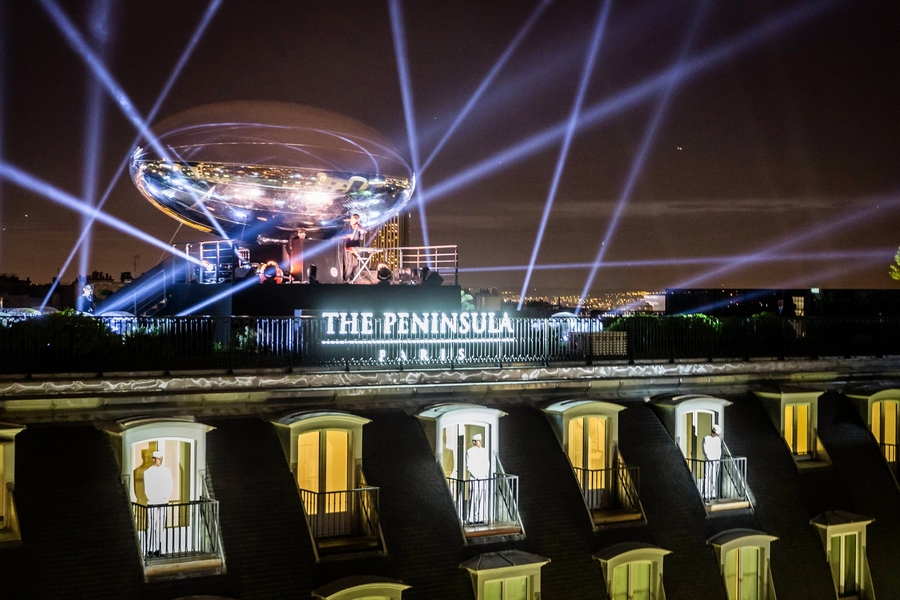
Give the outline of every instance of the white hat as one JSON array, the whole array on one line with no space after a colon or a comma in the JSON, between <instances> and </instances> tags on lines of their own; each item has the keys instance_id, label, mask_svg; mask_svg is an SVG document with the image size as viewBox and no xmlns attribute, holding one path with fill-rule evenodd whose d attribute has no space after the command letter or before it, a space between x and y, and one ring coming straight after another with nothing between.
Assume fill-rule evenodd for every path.
<instances>
[{"instance_id":1,"label":"white hat","mask_svg":"<svg viewBox=\"0 0 900 600\"><path fill-rule=\"evenodd\" d=\"M716 424L712 426L712 431L718 435L722 434L722 429L720 425Z\"/></svg>"},{"instance_id":2,"label":"white hat","mask_svg":"<svg viewBox=\"0 0 900 600\"><path fill-rule=\"evenodd\" d=\"M482 434L478 433L477 433L473 435L472 440L475 441L475 440L482 441Z\"/></svg>"},{"instance_id":3,"label":"white hat","mask_svg":"<svg viewBox=\"0 0 900 600\"><path fill-rule=\"evenodd\" d=\"M152 452L152 457L155 458L163 458L164 456L163 452L159 450L156 450Z\"/></svg>"}]
</instances>

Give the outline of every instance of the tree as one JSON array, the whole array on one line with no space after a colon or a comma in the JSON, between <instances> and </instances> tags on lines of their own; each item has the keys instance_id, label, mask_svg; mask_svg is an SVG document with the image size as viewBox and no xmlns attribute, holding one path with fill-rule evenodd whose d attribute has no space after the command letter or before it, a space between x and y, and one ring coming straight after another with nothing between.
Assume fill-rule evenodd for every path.
<instances>
[{"instance_id":1,"label":"tree","mask_svg":"<svg viewBox=\"0 0 900 600\"><path fill-rule=\"evenodd\" d=\"M894 258L895 264L890 266L890 276L895 280L900 280L900 248Z\"/></svg>"}]
</instances>

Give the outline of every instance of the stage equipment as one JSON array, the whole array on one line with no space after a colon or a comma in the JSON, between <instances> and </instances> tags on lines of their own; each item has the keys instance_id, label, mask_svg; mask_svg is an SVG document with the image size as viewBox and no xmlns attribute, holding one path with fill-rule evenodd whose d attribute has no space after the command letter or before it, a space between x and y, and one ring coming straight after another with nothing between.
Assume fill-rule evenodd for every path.
<instances>
[{"instance_id":1,"label":"stage equipment","mask_svg":"<svg viewBox=\"0 0 900 600\"><path fill-rule=\"evenodd\" d=\"M256 101L236 101L196 107L165 120L153 128L167 155L161 156L155 149L139 146L133 153L130 166L133 181L144 196L165 213L186 224L206 232L221 230L230 238L251 241L259 238L286 242L302 228L309 239L327 239L340 232L351 213L359 213L368 228L374 228L397 214L410 199L416 178L405 158L378 132L354 120L326 110L280 102Z\"/></svg>"}]
</instances>

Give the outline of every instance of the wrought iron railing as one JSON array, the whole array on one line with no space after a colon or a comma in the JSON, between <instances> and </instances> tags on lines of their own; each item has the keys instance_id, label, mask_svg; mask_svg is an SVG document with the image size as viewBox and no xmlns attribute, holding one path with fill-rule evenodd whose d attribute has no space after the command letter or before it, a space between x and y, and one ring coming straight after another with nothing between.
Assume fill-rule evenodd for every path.
<instances>
[{"instance_id":1,"label":"wrought iron railing","mask_svg":"<svg viewBox=\"0 0 900 600\"><path fill-rule=\"evenodd\" d=\"M704 502L711 503L725 501L744 501L748 500L746 481L746 457L732 457L715 460L702 460L687 458L687 464Z\"/></svg>"},{"instance_id":2,"label":"wrought iron railing","mask_svg":"<svg viewBox=\"0 0 900 600\"><path fill-rule=\"evenodd\" d=\"M377 314L366 325L340 333L335 320L307 317L120 317L98 318L55 315L33 318L0 316L0 374L143 372L250 368L455 366L493 364L541 364L560 362L710 360L760 358L815 358L821 356L880 356L900 354L900 319L723 319L718 330L676 318L634 318L616 322L606 329L601 319L545 319L503 318L503 314L466 313L467 328L461 327L462 312L454 323L426 312L415 316L428 326L416 328L410 315L408 329Z\"/></svg>"},{"instance_id":3,"label":"wrought iron railing","mask_svg":"<svg viewBox=\"0 0 900 600\"><path fill-rule=\"evenodd\" d=\"M139 548L145 564L162 559L220 556L218 529L218 516L219 506L218 501L202 498L200 500L162 505L143 505L133 502L132 507Z\"/></svg>"},{"instance_id":4,"label":"wrought iron railing","mask_svg":"<svg viewBox=\"0 0 900 600\"><path fill-rule=\"evenodd\" d=\"M588 509L595 510L615 509L638 510L639 504L639 467L630 467L620 463L614 468L591 470L575 467L573 469L582 491L583 496Z\"/></svg>"},{"instance_id":5,"label":"wrought iron railing","mask_svg":"<svg viewBox=\"0 0 900 600\"><path fill-rule=\"evenodd\" d=\"M447 481L458 518L463 525L499 527L519 527L518 504L518 476L499 473L485 479L459 479L448 477Z\"/></svg>"},{"instance_id":6,"label":"wrought iron railing","mask_svg":"<svg viewBox=\"0 0 900 600\"><path fill-rule=\"evenodd\" d=\"M881 450L891 472L896 479L898 478L897 457L897 444L879 443Z\"/></svg>"},{"instance_id":7,"label":"wrought iron railing","mask_svg":"<svg viewBox=\"0 0 900 600\"><path fill-rule=\"evenodd\" d=\"M361 537L378 536L379 528L379 487L362 487L357 489L328 492L316 492L300 488L300 493L310 531L316 540L340 537Z\"/></svg>"}]
</instances>

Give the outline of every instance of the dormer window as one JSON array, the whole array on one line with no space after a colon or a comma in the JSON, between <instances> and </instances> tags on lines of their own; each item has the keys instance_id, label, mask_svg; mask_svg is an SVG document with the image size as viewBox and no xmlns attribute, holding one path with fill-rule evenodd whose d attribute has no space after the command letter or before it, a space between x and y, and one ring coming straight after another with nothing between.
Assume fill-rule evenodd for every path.
<instances>
[{"instance_id":1,"label":"dormer window","mask_svg":"<svg viewBox=\"0 0 900 600\"><path fill-rule=\"evenodd\" d=\"M197 570L217 572L224 570L224 559L221 546L218 518L218 503L212 496L206 469L206 434L211 428L189 417L179 418L133 418L120 420L105 430L117 438L115 446L120 452L121 475L131 500L136 532L147 578L175 572Z\"/></svg>"},{"instance_id":2,"label":"dormer window","mask_svg":"<svg viewBox=\"0 0 900 600\"><path fill-rule=\"evenodd\" d=\"M715 548L726 590L728 600L774 600L775 595L770 566L770 554L771 542L779 539L761 532L748 529L733 529L721 533L709 539L707 543Z\"/></svg>"},{"instance_id":3,"label":"dormer window","mask_svg":"<svg viewBox=\"0 0 900 600\"><path fill-rule=\"evenodd\" d=\"M24 427L4 423L0 423L0 544L17 542L21 539L14 495L15 483L15 437Z\"/></svg>"},{"instance_id":4,"label":"dormer window","mask_svg":"<svg viewBox=\"0 0 900 600\"><path fill-rule=\"evenodd\" d=\"M476 600L539 600L541 596L541 568L551 560L546 558L518 550L508 550L506 551L481 554L461 564L460 567L466 569L471 577Z\"/></svg>"},{"instance_id":5,"label":"dormer window","mask_svg":"<svg viewBox=\"0 0 900 600\"><path fill-rule=\"evenodd\" d=\"M665 598L663 586L663 557L671 552L646 543L621 543L607 548L593 555L601 564L610 600L661 600Z\"/></svg>"},{"instance_id":6,"label":"dormer window","mask_svg":"<svg viewBox=\"0 0 900 600\"><path fill-rule=\"evenodd\" d=\"M698 490L709 511L736 509L749 507L749 492L746 481L747 458L732 455L727 444L727 428L725 424L725 408L732 403L720 398L698 395L680 395L664 394L647 399L683 453L688 467L695 481Z\"/></svg>"},{"instance_id":7,"label":"dormer window","mask_svg":"<svg viewBox=\"0 0 900 600\"><path fill-rule=\"evenodd\" d=\"M370 420L347 413L335 412L302 412L290 414L275 421L284 450L295 479L318 556L349 551L383 551L378 516L379 488L367 485L362 467L362 446L363 426Z\"/></svg>"},{"instance_id":8,"label":"dormer window","mask_svg":"<svg viewBox=\"0 0 900 600\"><path fill-rule=\"evenodd\" d=\"M427 408L418 415L423 424L437 461L442 467L459 520L468 539L499 535L514 535L522 533L518 512L518 476L505 474L499 459L499 418L505 415L502 411L470 404L446 404Z\"/></svg>"},{"instance_id":9,"label":"dormer window","mask_svg":"<svg viewBox=\"0 0 900 600\"><path fill-rule=\"evenodd\" d=\"M790 386L780 386L776 387L766 387L754 390L754 394L758 397L775 425L779 430L790 453L799 466L810 466L803 463L811 461L827 461L827 456L819 450L817 435L817 415L818 399L823 392L819 390L812 390Z\"/></svg>"},{"instance_id":10,"label":"dormer window","mask_svg":"<svg viewBox=\"0 0 900 600\"><path fill-rule=\"evenodd\" d=\"M860 600L874 598L874 592L866 554L866 528L874 519L865 517L844 511L830 511L821 514L811 521L819 532L831 570L836 591L839 598L856 598Z\"/></svg>"},{"instance_id":11,"label":"dormer window","mask_svg":"<svg viewBox=\"0 0 900 600\"><path fill-rule=\"evenodd\" d=\"M555 402L544 409L571 464L586 504L595 524L615 521L642 519L637 487L638 469L625 464L618 452L618 413L625 408L615 404L584 399Z\"/></svg>"},{"instance_id":12,"label":"dormer window","mask_svg":"<svg viewBox=\"0 0 900 600\"><path fill-rule=\"evenodd\" d=\"M847 396L860 412L861 417L867 421L870 430L880 448L889 468L896 479L898 478L898 457L897 453L898 435L900 431L900 389L861 388L846 392Z\"/></svg>"}]
</instances>

